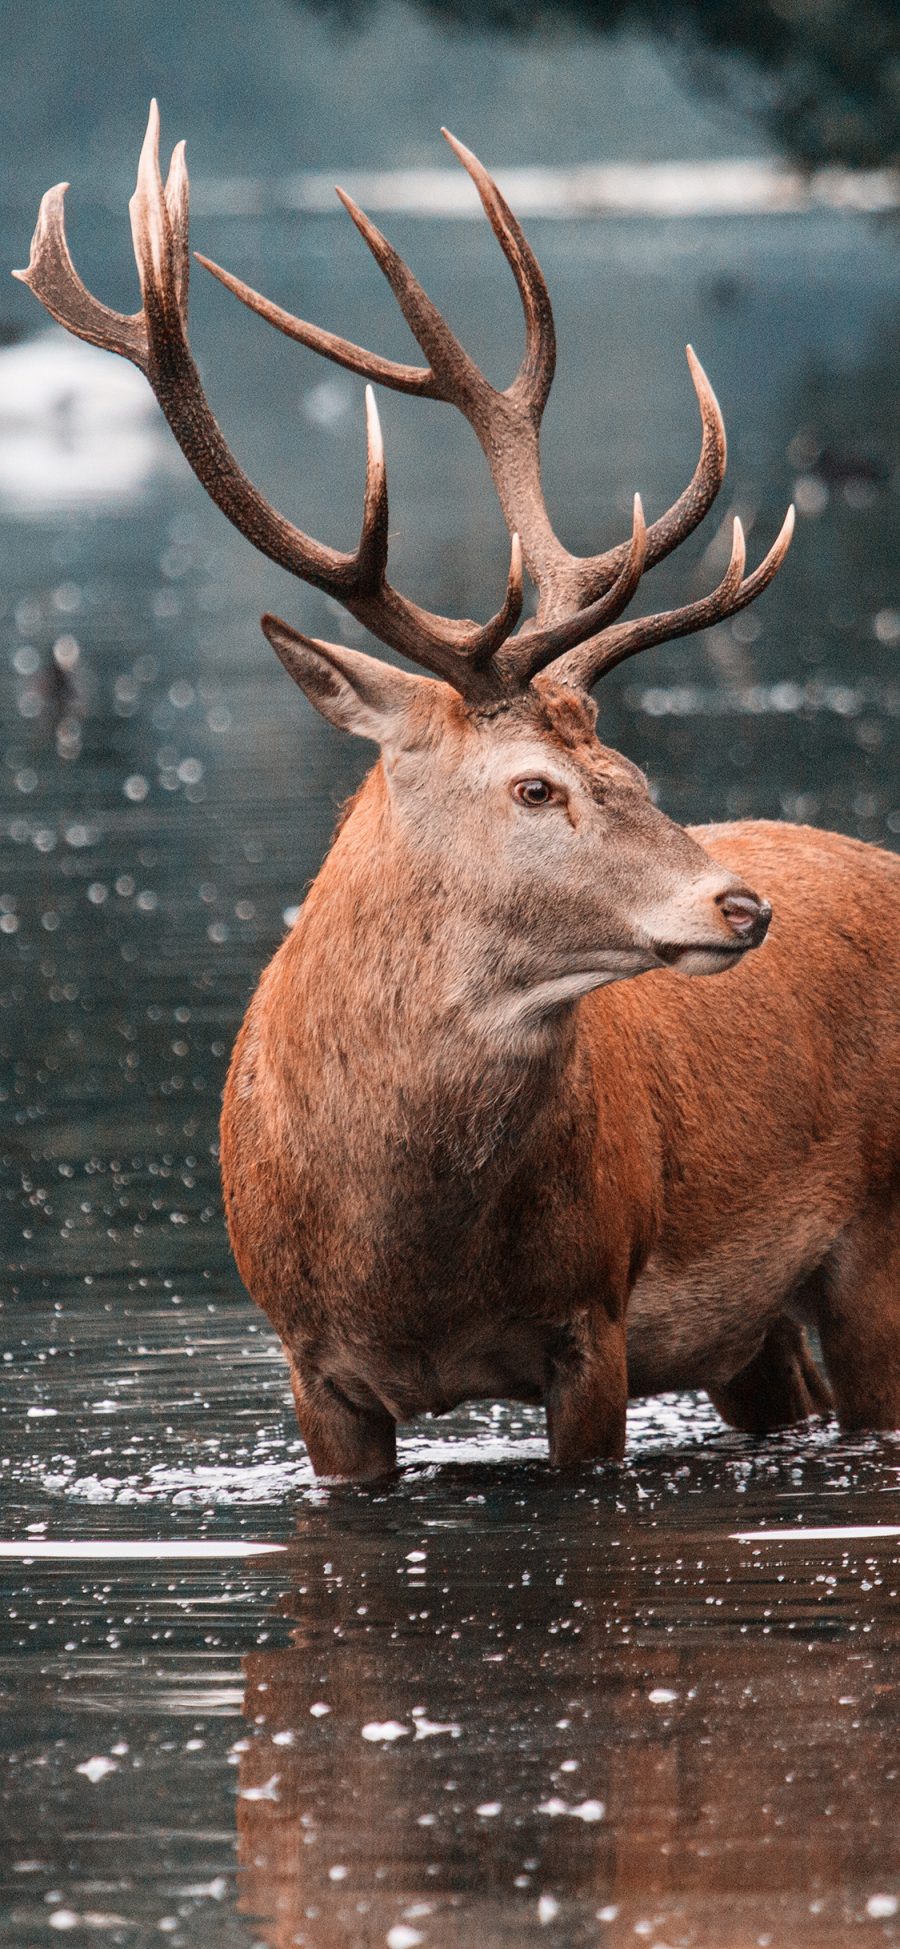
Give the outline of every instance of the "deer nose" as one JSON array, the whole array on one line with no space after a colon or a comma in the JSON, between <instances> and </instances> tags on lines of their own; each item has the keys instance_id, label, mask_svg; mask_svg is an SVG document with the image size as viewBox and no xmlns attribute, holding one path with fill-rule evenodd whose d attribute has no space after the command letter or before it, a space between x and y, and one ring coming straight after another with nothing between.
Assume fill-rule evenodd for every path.
<instances>
[{"instance_id":1,"label":"deer nose","mask_svg":"<svg viewBox=\"0 0 900 1949\"><path fill-rule=\"evenodd\" d=\"M748 889L738 889L719 896L717 903L729 929L747 947L758 947L765 939L772 916L772 908L769 902L761 899Z\"/></svg>"}]
</instances>

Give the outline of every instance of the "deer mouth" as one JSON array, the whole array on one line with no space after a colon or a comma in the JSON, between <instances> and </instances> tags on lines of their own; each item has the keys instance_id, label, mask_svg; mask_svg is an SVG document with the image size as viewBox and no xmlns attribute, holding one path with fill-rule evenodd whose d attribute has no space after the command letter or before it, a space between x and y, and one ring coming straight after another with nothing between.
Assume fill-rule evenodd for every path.
<instances>
[{"instance_id":1,"label":"deer mouth","mask_svg":"<svg viewBox=\"0 0 900 1949\"><path fill-rule=\"evenodd\" d=\"M654 952L660 965L685 974L714 974L742 960L754 944L750 939L730 943L708 942L655 944Z\"/></svg>"},{"instance_id":2,"label":"deer mouth","mask_svg":"<svg viewBox=\"0 0 900 1949\"><path fill-rule=\"evenodd\" d=\"M746 953L752 944L749 940L730 942L709 942L655 943L653 949L658 959L667 965L675 964L682 956L695 953L710 954L723 959L731 959L739 957Z\"/></svg>"}]
</instances>

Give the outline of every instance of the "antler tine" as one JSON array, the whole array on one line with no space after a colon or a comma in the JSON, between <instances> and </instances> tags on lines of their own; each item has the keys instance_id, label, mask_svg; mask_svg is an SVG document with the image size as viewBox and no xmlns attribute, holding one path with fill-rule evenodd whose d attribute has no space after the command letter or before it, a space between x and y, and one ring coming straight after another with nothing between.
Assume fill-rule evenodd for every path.
<instances>
[{"instance_id":1,"label":"antler tine","mask_svg":"<svg viewBox=\"0 0 900 1949\"><path fill-rule=\"evenodd\" d=\"M430 368L440 389L440 398L462 405L464 411L471 411L470 402L481 403L490 391L486 379L464 349L443 316L393 246L348 193L338 186L336 193L389 283L403 315L430 363Z\"/></svg>"},{"instance_id":2,"label":"antler tine","mask_svg":"<svg viewBox=\"0 0 900 1949\"><path fill-rule=\"evenodd\" d=\"M686 355L701 414L702 428L701 452L691 481L673 505L648 528L646 565L649 569L674 550L701 522L720 489L725 474L727 459L727 442L723 416L711 384L692 347L687 345ZM585 558L580 565L583 600L596 591L604 589L614 580L627 551L627 544L620 545L593 558Z\"/></svg>"},{"instance_id":3,"label":"antler tine","mask_svg":"<svg viewBox=\"0 0 900 1949\"><path fill-rule=\"evenodd\" d=\"M187 187L183 144L179 168L175 164L174 152L170 172L171 195L182 248L176 251L170 209L159 167L160 118L156 99L152 101L139 159L136 186L129 205L134 252L142 290L144 314L151 354L163 348L167 326L175 311L183 328L185 313L179 298L184 285L185 263L183 241L187 213L185 203Z\"/></svg>"},{"instance_id":4,"label":"antler tine","mask_svg":"<svg viewBox=\"0 0 900 1949\"><path fill-rule=\"evenodd\" d=\"M190 269L189 230L189 184L186 164L185 143L182 139L174 148L163 194L168 216L171 241L171 261L175 293L182 318L186 320L188 304Z\"/></svg>"},{"instance_id":5,"label":"antler tine","mask_svg":"<svg viewBox=\"0 0 900 1949\"><path fill-rule=\"evenodd\" d=\"M367 446L367 466L362 529L357 554L361 591L375 593L384 582L387 562L389 516L386 467L382 432L375 397L371 385L367 385L365 391Z\"/></svg>"},{"instance_id":6,"label":"antler tine","mask_svg":"<svg viewBox=\"0 0 900 1949\"><path fill-rule=\"evenodd\" d=\"M522 610L524 594L523 577L523 557L520 536L514 532L511 537L509 565L506 594L503 606L494 618L481 630L479 643L466 652L474 669L486 669L517 626Z\"/></svg>"},{"instance_id":7,"label":"antler tine","mask_svg":"<svg viewBox=\"0 0 900 1949\"><path fill-rule=\"evenodd\" d=\"M186 336L188 181L183 152L174 154L167 194L163 189L158 160L159 116L156 101L152 101L130 211L135 254L143 293L142 327L146 340L146 360L141 362L167 420L194 472L217 505L254 546L280 565L338 598L353 591L357 574L357 558L319 543L288 521L266 501L236 462L208 405Z\"/></svg>"},{"instance_id":8,"label":"antler tine","mask_svg":"<svg viewBox=\"0 0 900 1949\"><path fill-rule=\"evenodd\" d=\"M68 248L65 231L65 195L70 185L63 181L46 192L41 203L27 268L14 270L11 275L29 287L51 316L80 339L127 357L143 371L147 371L147 338L142 312L126 316L102 304L89 293L76 272Z\"/></svg>"},{"instance_id":9,"label":"antler tine","mask_svg":"<svg viewBox=\"0 0 900 1949\"><path fill-rule=\"evenodd\" d=\"M440 400L443 394L430 368L406 364L381 357L352 342L293 315L199 252L194 252L196 260L246 306L286 336L347 369L395 390Z\"/></svg>"},{"instance_id":10,"label":"antler tine","mask_svg":"<svg viewBox=\"0 0 900 1949\"><path fill-rule=\"evenodd\" d=\"M506 395L527 404L536 420L540 420L553 380L556 361L556 336L550 297L540 266L517 220L499 189L476 155L444 127L441 133L472 180L503 252L512 270L520 293L526 323L526 351L517 375Z\"/></svg>"},{"instance_id":11,"label":"antler tine","mask_svg":"<svg viewBox=\"0 0 900 1949\"><path fill-rule=\"evenodd\" d=\"M772 581L786 557L794 530L796 512L791 504L774 544L756 570L744 580L746 553L742 524L735 517L732 551L728 568L718 587L707 596L681 608L632 621L610 629L561 660L555 674L575 688L588 689L616 665L645 648L707 628L748 606Z\"/></svg>"},{"instance_id":12,"label":"antler tine","mask_svg":"<svg viewBox=\"0 0 900 1949\"><path fill-rule=\"evenodd\" d=\"M383 638L462 688L461 667L467 664L477 673L486 670L496 652L518 624L523 600L522 550L518 535L512 535L506 596L499 612L484 626L440 618L399 597L386 583L389 511L383 437L374 392L370 385L366 387L367 470L362 530L356 558L359 570L359 599L382 597L402 605L403 618L397 617L401 633ZM420 635L410 636L408 624L413 621Z\"/></svg>"},{"instance_id":13,"label":"antler tine","mask_svg":"<svg viewBox=\"0 0 900 1949\"><path fill-rule=\"evenodd\" d=\"M342 597L343 605L386 643L452 685L472 704L494 704L508 694L500 669L494 663L495 653L516 628L523 602L521 552L517 537L513 537L506 593L501 609L484 625L438 616L400 595L386 581L368 603L365 599Z\"/></svg>"},{"instance_id":14,"label":"antler tine","mask_svg":"<svg viewBox=\"0 0 900 1949\"><path fill-rule=\"evenodd\" d=\"M636 590L645 566L647 549L647 533L640 494L634 494L632 536L620 573L610 589L589 607L575 612L559 625L528 630L508 646L501 659L503 670L512 674L525 685L543 669L615 619L628 604Z\"/></svg>"}]
</instances>

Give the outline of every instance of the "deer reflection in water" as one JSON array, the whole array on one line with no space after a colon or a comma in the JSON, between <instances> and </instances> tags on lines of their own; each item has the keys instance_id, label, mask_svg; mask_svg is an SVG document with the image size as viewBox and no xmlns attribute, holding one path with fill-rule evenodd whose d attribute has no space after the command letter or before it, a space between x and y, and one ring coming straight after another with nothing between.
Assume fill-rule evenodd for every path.
<instances>
[{"instance_id":1,"label":"deer reflection in water","mask_svg":"<svg viewBox=\"0 0 900 1949\"><path fill-rule=\"evenodd\" d=\"M864 1598L846 1567L825 1592L807 1571L779 1583L786 1559L760 1576L749 1549L725 1538L625 1524L603 1536L571 1532L563 1542L533 1520L533 1487L526 1485L520 1526L497 1521L497 1507L426 1531L422 1550L408 1552L409 1537L355 1539L346 1563L318 1565L281 1603L292 1642L245 1658L247 1739L240 1757L237 1811L240 1905L270 1949L382 1949L385 1942L451 1949L517 1949L524 1943L628 1946L642 1938L681 1949L740 1949L761 1939L778 1949L838 1949L887 1939L865 1913L865 1894L882 1883L900 1808L890 1722L868 1653L888 1619L886 1594Z\"/></svg>"}]
</instances>

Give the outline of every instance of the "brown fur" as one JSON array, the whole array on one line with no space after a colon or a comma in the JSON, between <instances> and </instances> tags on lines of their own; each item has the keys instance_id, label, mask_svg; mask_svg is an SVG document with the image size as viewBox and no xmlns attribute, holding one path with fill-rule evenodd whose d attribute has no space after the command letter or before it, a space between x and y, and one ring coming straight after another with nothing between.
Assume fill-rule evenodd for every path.
<instances>
[{"instance_id":1,"label":"brown fur","mask_svg":"<svg viewBox=\"0 0 900 1949\"><path fill-rule=\"evenodd\" d=\"M838 835L759 822L682 833L651 807L633 766L595 742L591 707L550 687L504 714L474 714L431 684L430 726L372 772L348 813L295 926L263 976L236 1046L222 1113L222 1166L230 1234L243 1279L284 1340L301 1428L319 1473L368 1476L393 1466L396 1423L480 1395L546 1402L551 1455L559 1463L622 1453L626 1393L704 1386L734 1424L756 1432L824 1409L829 1396L804 1347L803 1321L818 1325L839 1413L849 1425L900 1423L900 861ZM572 844L596 817L606 941L623 943L622 898L637 908L674 914L672 939L710 936L711 890L757 884L776 906L769 941L721 980L687 981L665 968L547 1007L535 1021L478 1012L486 986L505 992L534 947L571 932L596 894L591 879L569 885L555 860L506 886L502 842L511 820L484 767L512 761L523 736L569 769ZM552 828L525 825L528 846Z\"/></svg>"}]
</instances>

